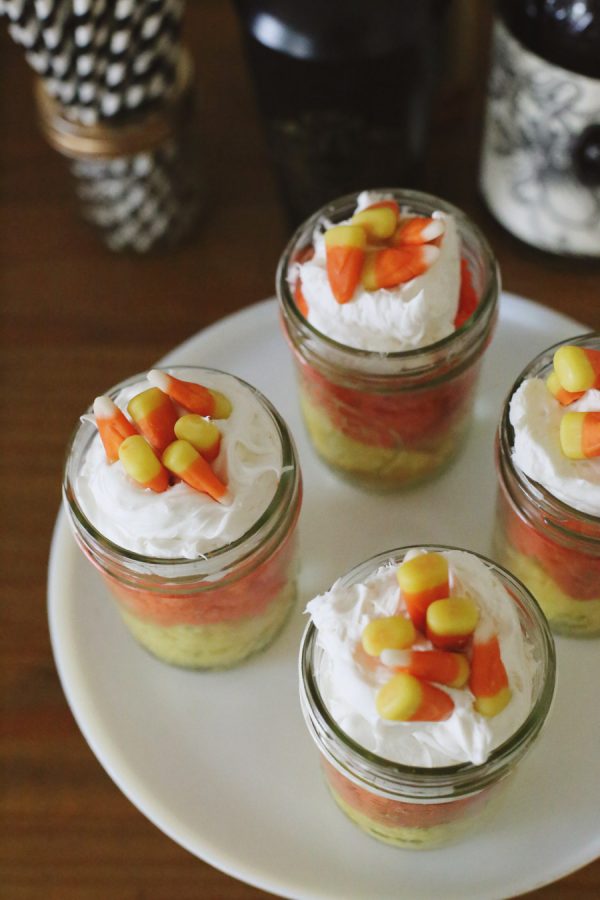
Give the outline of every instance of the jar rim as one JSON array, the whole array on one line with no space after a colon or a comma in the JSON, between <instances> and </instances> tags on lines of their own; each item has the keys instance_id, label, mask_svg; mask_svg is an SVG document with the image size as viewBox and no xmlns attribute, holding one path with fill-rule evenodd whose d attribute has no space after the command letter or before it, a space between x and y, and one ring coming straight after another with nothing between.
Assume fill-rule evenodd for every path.
<instances>
[{"instance_id":1,"label":"jar rim","mask_svg":"<svg viewBox=\"0 0 600 900\"><path fill-rule=\"evenodd\" d=\"M510 421L510 404L514 395L526 378L541 377L543 372L550 368L555 351L562 346L569 345L583 346L589 343L590 339L600 339L600 332L587 332L577 336L559 341L542 351L525 366L513 383L506 397L498 429L498 442L501 449L502 461L528 498L545 509L578 523L597 527L600 520L600 516L580 510L557 497L547 488L539 482L531 478L513 463L512 450L514 443L514 429ZM552 521L553 526L569 535L576 534L578 539L597 544L598 539L568 528L562 523Z\"/></svg>"},{"instance_id":2,"label":"jar rim","mask_svg":"<svg viewBox=\"0 0 600 900\"><path fill-rule=\"evenodd\" d=\"M399 563L410 550L421 549L430 552L461 551L477 557L497 574L528 615L537 631L539 639L536 643L544 670L528 715L514 732L493 750L482 764L464 762L434 767L409 765L390 760L366 749L342 730L329 711L321 693L313 666L318 631L312 621L307 624L301 640L299 663L301 700L308 708L305 713L311 721L311 736L327 759L347 776L359 783L366 782L365 766L384 792L400 790L403 796L426 797L427 791L452 788L455 794L468 794L498 780L508 768L513 759L519 758L540 731L548 715L553 700L556 676L556 655L554 641L547 621L538 603L523 583L502 566L479 553L448 545L428 545L420 544L385 551L357 565L341 578L341 583L352 584L359 572L372 572L385 563ZM317 732L317 727L331 738L324 742ZM340 760L331 745L333 741L342 752Z\"/></svg>"},{"instance_id":3,"label":"jar rim","mask_svg":"<svg viewBox=\"0 0 600 900\"><path fill-rule=\"evenodd\" d=\"M419 212L441 210L452 215L458 224L473 235L481 251L485 264L486 282L482 291L482 298L469 318L456 330L442 339L422 347L398 351L376 351L353 347L335 340L314 327L300 311L294 301L287 277L288 272L301 237L308 233L312 234L319 223L326 219L328 213L335 214L347 208L350 213L355 207L360 191L349 193L324 205L298 227L289 240L280 258L276 272L276 291L281 307L297 326L307 330L310 335L334 351L354 361L373 360L408 361L417 360L423 356L444 351L458 339L477 333L479 325L492 319L500 289L500 276L494 254L487 240L477 225L460 209L449 202L429 193L409 189L393 188L377 188L372 191L378 194L392 194L396 199L414 207L422 206Z\"/></svg>"},{"instance_id":4,"label":"jar rim","mask_svg":"<svg viewBox=\"0 0 600 900\"><path fill-rule=\"evenodd\" d=\"M85 424L83 416L93 414L93 405L89 406L74 429L67 446L63 475L62 493L64 501L79 527L104 550L127 562L159 568L181 570L183 576L187 567L196 567L200 559L211 566L224 561L263 531L268 522L274 519L271 529L264 536L266 541L279 525L279 517L274 517L274 513L283 506L285 500L291 500L295 490L300 481L300 470L293 440L285 422L271 402L256 388L237 375L214 368L190 365L155 366L160 371L181 373L188 371L214 373L232 378L251 392L263 406L273 419L281 445L281 472L275 492L264 511L240 537L221 547L203 553L196 557L159 557L142 554L124 547L102 534L86 515L77 500L75 488L70 472L73 450ZM146 372L140 372L126 379L109 389L107 395L113 399L122 389L146 378ZM235 557L236 565L244 560L245 556L253 553L254 549L250 548L247 554ZM92 431L82 452L86 450L95 435Z\"/></svg>"}]
</instances>

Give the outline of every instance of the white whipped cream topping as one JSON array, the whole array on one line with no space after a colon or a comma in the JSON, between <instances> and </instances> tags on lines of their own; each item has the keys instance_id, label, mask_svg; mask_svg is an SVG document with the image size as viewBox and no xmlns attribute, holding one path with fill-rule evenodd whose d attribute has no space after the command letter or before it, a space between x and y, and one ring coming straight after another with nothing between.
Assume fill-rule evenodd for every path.
<instances>
[{"instance_id":1,"label":"white whipped cream topping","mask_svg":"<svg viewBox=\"0 0 600 900\"><path fill-rule=\"evenodd\" d=\"M366 290L359 284L351 301L341 305L335 300L327 276L324 234L318 228L313 238L314 257L291 272L292 282L300 271L303 293L309 307L308 320L313 327L330 338L346 346L378 352L398 352L427 346L444 338L455 330L454 321L458 307L460 288L460 245L454 218L442 212L434 212L432 217L444 220L445 228L438 258L424 274L392 289ZM390 195L364 192L359 195L356 212L382 199L390 199ZM401 214L410 214L410 210L402 209Z\"/></svg>"},{"instance_id":2,"label":"white whipped cream topping","mask_svg":"<svg viewBox=\"0 0 600 900\"><path fill-rule=\"evenodd\" d=\"M84 513L99 532L120 546L143 555L161 558L194 558L223 547L242 536L264 512L275 493L282 469L282 450L280 440L271 417L249 389L229 375L216 372L192 374L189 370L170 369L169 373L184 380L197 380L206 387L223 392L233 404L230 418L215 421L222 434L220 453L212 465L216 474L227 483L233 502L224 506L180 481L161 494L141 487L129 478L119 461L109 465L99 436L95 436L90 445L75 482L76 497ZM124 412L131 397L150 387L150 382L143 381L126 388L114 399Z\"/></svg>"},{"instance_id":3,"label":"white whipped cream topping","mask_svg":"<svg viewBox=\"0 0 600 900\"><path fill-rule=\"evenodd\" d=\"M344 588L338 579L329 591L309 602L307 609L318 631L318 645L324 650L317 675L319 688L331 715L348 735L368 750L394 762L425 767L435 767L471 761L474 765L484 762L492 750L511 736L525 719L531 709L533 676L536 666L530 646L524 641L516 609L501 583L478 558L465 551L443 551L449 563L451 593L471 595L477 602L481 613L475 636L484 639L493 633L497 634L513 697L503 711L493 718L485 718L473 709L473 697L468 689L457 690L437 685L452 697L456 708L447 720L439 722L395 722L379 718L375 704L376 692L394 673L381 664L375 670L367 669L354 655L364 628L372 618L392 615L405 610L396 576L396 565L391 563L380 568L363 583ZM423 636L415 644L415 648L428 649L433 645ZM422 551L409 552L407 560Z\"/></svg>"},{"instance_id":4,"label":"white whipped cream topping","mask_svg":"<svg viewBox=\"0 0 600 900\"><path fill-rule=\"evenodd\" d=\"M529 378L522 383L512 397L509 410L510 421L514 429L515 435L512 457L513 464L531 479L539 483L559 500L584 513L600 516L600 458L572 460L563 455L560 444L560 422L566 411L600 411L600 390L589 390L578 400L564 408L553 396L541 378Z\"/></svg>"}]
</instances>

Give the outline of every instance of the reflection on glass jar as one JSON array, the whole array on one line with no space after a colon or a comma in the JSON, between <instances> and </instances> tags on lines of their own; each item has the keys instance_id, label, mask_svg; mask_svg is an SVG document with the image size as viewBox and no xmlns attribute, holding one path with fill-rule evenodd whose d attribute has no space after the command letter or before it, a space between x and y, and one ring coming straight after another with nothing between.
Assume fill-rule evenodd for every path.
<instances>
[{"instance_id":1,"label":"reflection on glass jar","mask_svg":"<svg viewBox=\"0 0 600 900\"><path fill-rule=\"evenodd\" d=\"M294 604L296 593L296 527L301 504L301 476L295 449L286 425L266 398L241 380L217 373L255 401L272 428L274 442L281 448L281 471L272 497L240 536L204 552L198 552L195 557L147 555L120 546L91 521L85 511L79 477L93 441L98 441L94 424L85 416L76 430L69 446L63 485L64 504L77 543L102 576L128 628L141 645L163 661L180 666L199 669L230 667L268 646L282 628ZM202 382L211 370L187 367L177 369L179 377ZM144 376L137 376L111 389L109 396L116 398L123 390L142 381ZM156 497L168 505L168 491Z\"/></svg>"},{"instance_id":2,"label":"reflection on glass jar","mask_svg":"<svg viewBox=\"0 0 600 900\"><path fill-rule=\"evenodd\" d=\"M553 356L558 347L568 345L600 349L600 336L585 335L558 344L536 357L518 378L507 399L500 424L497 441L498 496L494 542L494 556L525 583L539 602L555 632L573 636L591 636L600 634L600 516L581 511L574 506L557 498L550 490L528 476L516 466L512 458L515 436L510 419L510 403L516 392L527 379L546 379L553 367Z\"/></svg>"},{"instance_id":3,"label":"reflection on glass jar","mask_svg":"<svg viewBox=\"0 0 600 900\"><path fill-rule=\"evenodd\" d=\"M473 313L448 336L423 348L396 352L377 352L350 347L328 337L313 327L295 303L293 280L295 265L311 245L314 232L325 223L348 220L356 208L357 194L348 195L322 208L295 232L280 261L277 274L277 290L284 329L294 356L301 408L308 433L319 456L337 473L366 487L383 489L407 487L437 475L457 454L470 422L483 354L493 334L500 280L493 254L480 232L460 210L435 197L413 191L381 190L417 216L429 216L437 210L454 216L461 244L461 302L474 292L476 307Z\"/></svg>"}]
</instances>

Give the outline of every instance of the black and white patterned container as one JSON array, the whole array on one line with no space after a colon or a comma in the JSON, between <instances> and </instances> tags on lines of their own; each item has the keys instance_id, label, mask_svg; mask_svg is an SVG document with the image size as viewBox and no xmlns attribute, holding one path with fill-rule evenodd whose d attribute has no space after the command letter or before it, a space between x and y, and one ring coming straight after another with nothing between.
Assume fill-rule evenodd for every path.
<instances>
[{"instance_id":1,"label":"black and white patterned container","mask_svg":"<svg viewBox=\"0 0 600 900\"><path fill-rule=\"evenodd\" d=\"M200 203L200 165L198 157L198 143L193 112L193 72L189 55L182 54L175 91L170 99L144 115L140 113L119 124L100 123L87 125L73 119L57 101L50 97L41 81L36 88L41 127L50 144L68 160L83 216L101 231L106 244L111 250L143 253L178 243L195 223Z\"/></svg>"},{"instance_id":2,"label":"black and white patterned container","mask_svg":"<svg viewBox=\"0 0 600 900\"><path fill-rule=\"evenodd\" d=\"M495 24L494 43L481 162L480 183L485 200L498 221L520 239L541 249L560 254L600 258L600 80L575 73L550 63L529 50L513 37L500 19Z\"/></svg>"}]
</instances>

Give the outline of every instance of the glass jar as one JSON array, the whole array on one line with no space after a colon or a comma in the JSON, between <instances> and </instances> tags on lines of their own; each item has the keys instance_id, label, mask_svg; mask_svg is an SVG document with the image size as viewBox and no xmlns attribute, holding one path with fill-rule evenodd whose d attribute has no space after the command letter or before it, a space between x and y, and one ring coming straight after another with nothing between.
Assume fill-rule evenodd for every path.
<instances>
[{"instance_id":1,"label":"glass jar","mask_svg":"<svg viewBox=\"0 0 600 900\"><path fill-rule=\"evenodd\" d=\"M319 750L326 783L335 801L344 813L364 831L376 839L400 848L427 849L454 842L492 810L503 786L540 733L550 709L554 692L556 663L554 644L546 621L533 597L512 575L488 559L479 557L502 584L516 607L523 634L537 663L534 675L532 706L528 716L513 735L495 749L484 763L476 765L470 762L434 768L405 765L383 758L365 749L342 730L329 712L319 689L319 670L323 651L317 644L317 630L311 622L304 632L300 655L300 696L302 709L309 732ZM340 580L342 587L361 583L386 562L400 564L410 548L401 548L378 555L357 566ZM422 549L440 551L453 548L430 546Z\"/></svg>"},{"instance_id":2,"label":"glass jar","mask_svg":"<svg viewBox=\"0 0 600 900\"><path fill-rule=\"evenodd\" d=\"M398 352L376 352L345 346L317 331L297 307L290 282L294 265L311 244L314 231L326 221L334 223L349 219L355 210L358 194L347 195L320 209L295 232L279 262L276 282L283 327L294 356L301 407L307 431L317 453L334 471L354 482L373 489L404 488L437 475L457 454L469 425L483 353L490 340L496 319L500 279L493 253L479 230L460 210L435 197L418 192L386 189L384 193L417 215L429 216L435 209L454 215L462 245L462 269L467 268L478 302L474 313L451 335L425 348Z\"/></svg>"},{"instance_id":3,"label":"glass jar","mask_svg":"<svg viewBox=\"0 0 600 900\"><path fill-rule=\"evenodd\" d=\"M561 344L557 344L536 357L517 379L507 398L500 423L496 445L496 459L499 485L494 536L494 556L524 582L537 599L556 633L582 637L600 635L600 516L586 514L561 501L515 466L512 459L514 433L509 416L510 403L516 391L527 378L545 379L552 370L554 353ZM587 334L561 343L600 350L600 334Z\"/></svg>"},{"instance_id":4,"label":"glass jar","mask_svg":"<svg viewBox=\"0 0 600 900\"><path fill-rule=\"evenodd\" d=\"M164 558L141 555L116 544L97 529L84 513L78 491L78 475L89 448L97 433L92 416L83 416L69 444L63 482L63 500L74 536L85 555L100 572L126 625L140 644L161 660L179 666L202 669L230 667L268 646L284 625L296 599L296 526L300 510L302 493L301 474L293 441L283 420L265 397L249 385L233 376L226 376L253 396L269 419L281 447L281 474L274 494L266 509L244 534L226 545L193 558ZM193 367L176 367L177 377L203 382L202 375L212 371ZM108 395L113 399L125 388L145 379L143 375L137 375L113 388ZM168 492L159 495L168 502Z\"/></svg>"}]
</instances>

